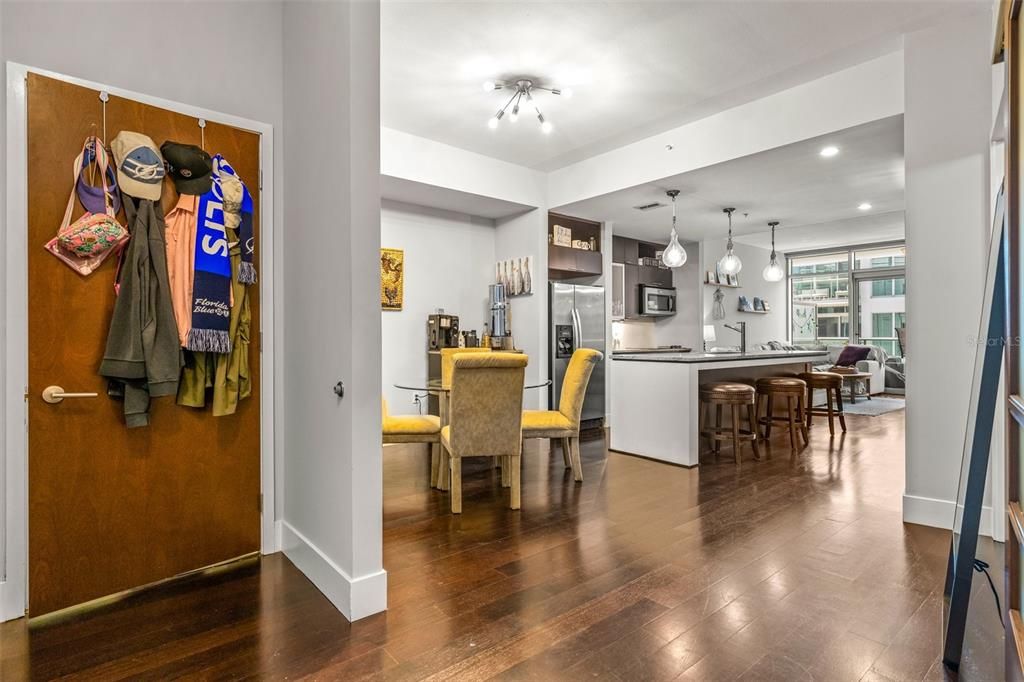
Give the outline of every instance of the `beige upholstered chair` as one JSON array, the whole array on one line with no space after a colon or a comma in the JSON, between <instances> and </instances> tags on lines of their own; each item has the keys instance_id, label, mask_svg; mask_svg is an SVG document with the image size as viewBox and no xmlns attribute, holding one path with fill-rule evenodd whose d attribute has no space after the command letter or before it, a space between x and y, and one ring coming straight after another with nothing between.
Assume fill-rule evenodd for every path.
<instances>
[{"instance_id":1,"label":"beige upholstered chair","mask_svg":"<svg viewBox=\"0 0 1024 682\"><path fill-rule=\"evenodd\" d=\"M510 509L520 509L520 484L519 469L522 443L521 438L522 410L525 370L528 360L527 355L515 353L458 354L454 359L449 407L451 423L441 428L441 481L450 478L451 509L454 514L461 513L461 460L466 457L483 456L510 457L512 473Z\"/></svg>"},{"instance_id":2,"label":"beige upholstered chair","mask_svg":"<svg viewBox=\"0 0 1024 682\"><path fill-rule=\"evenodd\" d=\"M429 443L431 454L431 486L437 488L440 463L440 418L432 415L415 415L389 416L386 401L382 397L382 440L384 444L405 443Z\"/></svg>"},{"instance_id":3,"label":"beige upholstered chair","mask_svg":"<svg viewBox=\"0 0 1024 682\"><path fill-rule=\"evenodd\" d=\"M579 482L583 480L579 449L579 436L581 415L588 384L594 368L603 358L602 353L593 349L581 348L573 352L563 381L558 410L546 411L524 411L522 424L523 438L538 438L561 439L563 458L567 468L572 468L575 480Z\"/></svg>"}]
</instances>

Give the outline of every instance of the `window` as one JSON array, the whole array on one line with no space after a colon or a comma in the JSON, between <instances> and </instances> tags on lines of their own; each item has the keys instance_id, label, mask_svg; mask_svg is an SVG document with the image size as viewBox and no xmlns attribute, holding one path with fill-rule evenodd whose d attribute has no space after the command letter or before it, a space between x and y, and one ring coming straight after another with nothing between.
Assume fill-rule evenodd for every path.
<instances>
[{"instance_id":1,"label":"window","mask_svg":"<svg viewBox=\"0 0 1024 682\"><path fill-rule=\"evenodd\" d=\"M905 267L905 245L895 245L887 247L854 251L853 257L855 270L861 270L882 268Z\"/></svg>"},{"instance_id":2,"label":"window","mask_svg":"<svg viewBox=\"0 0 1024 682\"><path fill-rule=\"evenodd\" d=\"M872 280L872 297L895 296L905 296L905 278L896 278L898 279Z\"/></svg>"},{"instance_id":3,"label":"window","mask_svg":"<svg viewBox=\"0 0 1024 682\"><path fill-rule=\"evenodd\" d=\"M905 246L900 244L805 255L788 256L790 286L789 293L790 341L807 345L831 345L859 342L880 346L892 354L898 353L895 329L904 326L903 302L898 298L905 296L905 279L901 272L905 265ZM857 314L851 317L851 303L858 300ZM871 279L872 270L885 277L881 279ZM866 299L878 297L878 303L868 305ZM853 282L858 282L857 291L852 290Z\"/></svg>"},{"instance_id":4,"label":"window","mask_svg":"<svg viewBox=\"0 0 1024 682\"><path fill-rule=\"evenodd\" d=\"M872 327L869 336L876 337L895 337L895 332L893 322L893 313L872 313Z\"/></svg>"},{"instance_id":5,"label":"window","mask_svg":"<svg viewBox=\"0 0 1024 682\"><path fill-rule=\"evenodd\" d=\"M827 343L843 343L849 338L849 252L790 258L790 339L795 343L816 344Z\"/></svg>"}]
</instances>

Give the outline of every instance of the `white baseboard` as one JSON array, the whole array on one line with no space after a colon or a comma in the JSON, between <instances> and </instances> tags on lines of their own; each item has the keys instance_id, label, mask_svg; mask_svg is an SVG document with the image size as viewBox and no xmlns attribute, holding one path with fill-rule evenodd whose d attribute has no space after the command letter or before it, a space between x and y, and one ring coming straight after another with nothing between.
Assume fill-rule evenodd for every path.
<instances>
[{"instance_id":1,"label":"white baseboard","mask_svg":"<svg viewBox=\"0 0 1024 682\"><path fill-rule=\"evenodd\" d=\"M281 547L287 557L336 607L350 622L387 610L387 574L384 570L365 576L353 579L310 541L285 521L279 520Z\"/></svg>"},{"instance_id":2,"label":"white baseboard","mask_svg":"<svg viewBox=\"0 0 1024 682\"><path fill-rule=\"evenodd\" d=\"M952 529L955 506L953 501L916 496L904 494L903 499L903 521L937 528ZM990 507L982 506L979 528L979 534L985 536L992 537L992 511Z\"/></svg>"},{"instance_id":3,"label":"white baseboard","mask_svg":"<svg viewBox=\"0 0 1024 682\"><path fill-rule=\"evenodd\" d=\"M24 617L25 613L25 607L23 601L15 597L15 592L7 582L0 582L0 622L4 622Z\"/></svg>"}]
</instances>

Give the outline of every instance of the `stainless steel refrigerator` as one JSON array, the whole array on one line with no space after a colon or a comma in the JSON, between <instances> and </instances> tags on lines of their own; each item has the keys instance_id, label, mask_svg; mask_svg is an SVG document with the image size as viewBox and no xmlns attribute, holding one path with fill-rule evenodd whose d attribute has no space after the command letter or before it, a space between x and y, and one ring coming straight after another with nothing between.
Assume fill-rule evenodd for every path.
<instances>
[{"instance_id":1,"label":"stainless steel refrigerator","mask_svg":"<svg viewBox=\"0 0 1024 682\"><path fill-rule=\"evenodd\" d=\"M551 281L549 296L549 366L552 380L550 399L551 409L557 409L565 375L573 350L583 347L595 349L605 353L606 328L605 323L605 287L565 284ZM604 419L605 415L605 376L604 361L595 367L587 390L582 413L582 420Z\"/></svg>"}]
</instances>

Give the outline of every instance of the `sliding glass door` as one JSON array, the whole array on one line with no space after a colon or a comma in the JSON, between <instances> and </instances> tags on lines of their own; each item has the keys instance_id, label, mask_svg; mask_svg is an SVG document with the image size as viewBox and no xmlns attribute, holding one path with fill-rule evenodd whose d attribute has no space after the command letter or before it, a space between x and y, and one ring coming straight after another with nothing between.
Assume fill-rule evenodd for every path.
<instances>
[{"instance_id":1,"label":"sliding glass door","mask_svg":"<svg viewBox=\"0 0 1024 682\"><path fill-rule=\"evenodd\" d=\"M905 250L903 245L879 248L858 250L853 253L854 264L852 306L856 312L853 333L853 343L881 347L889 357L904 358L903 344L906 332L906 297Z\"/></svg>"},{"instance_id":2,"label":"sliding glass door","mask_svg":"<svg viewBox=\"0 0 1024 682\"><path fill-rule=\"evenodd\" d=\"M844 345L849 343L878 346L892 357L903 358L902 340L906 332L905 275L905 248L903 244L891 244L794 255L789 256L790 288L790 337L793 344L826 346Z\"/></svg>"}]
</instances>

